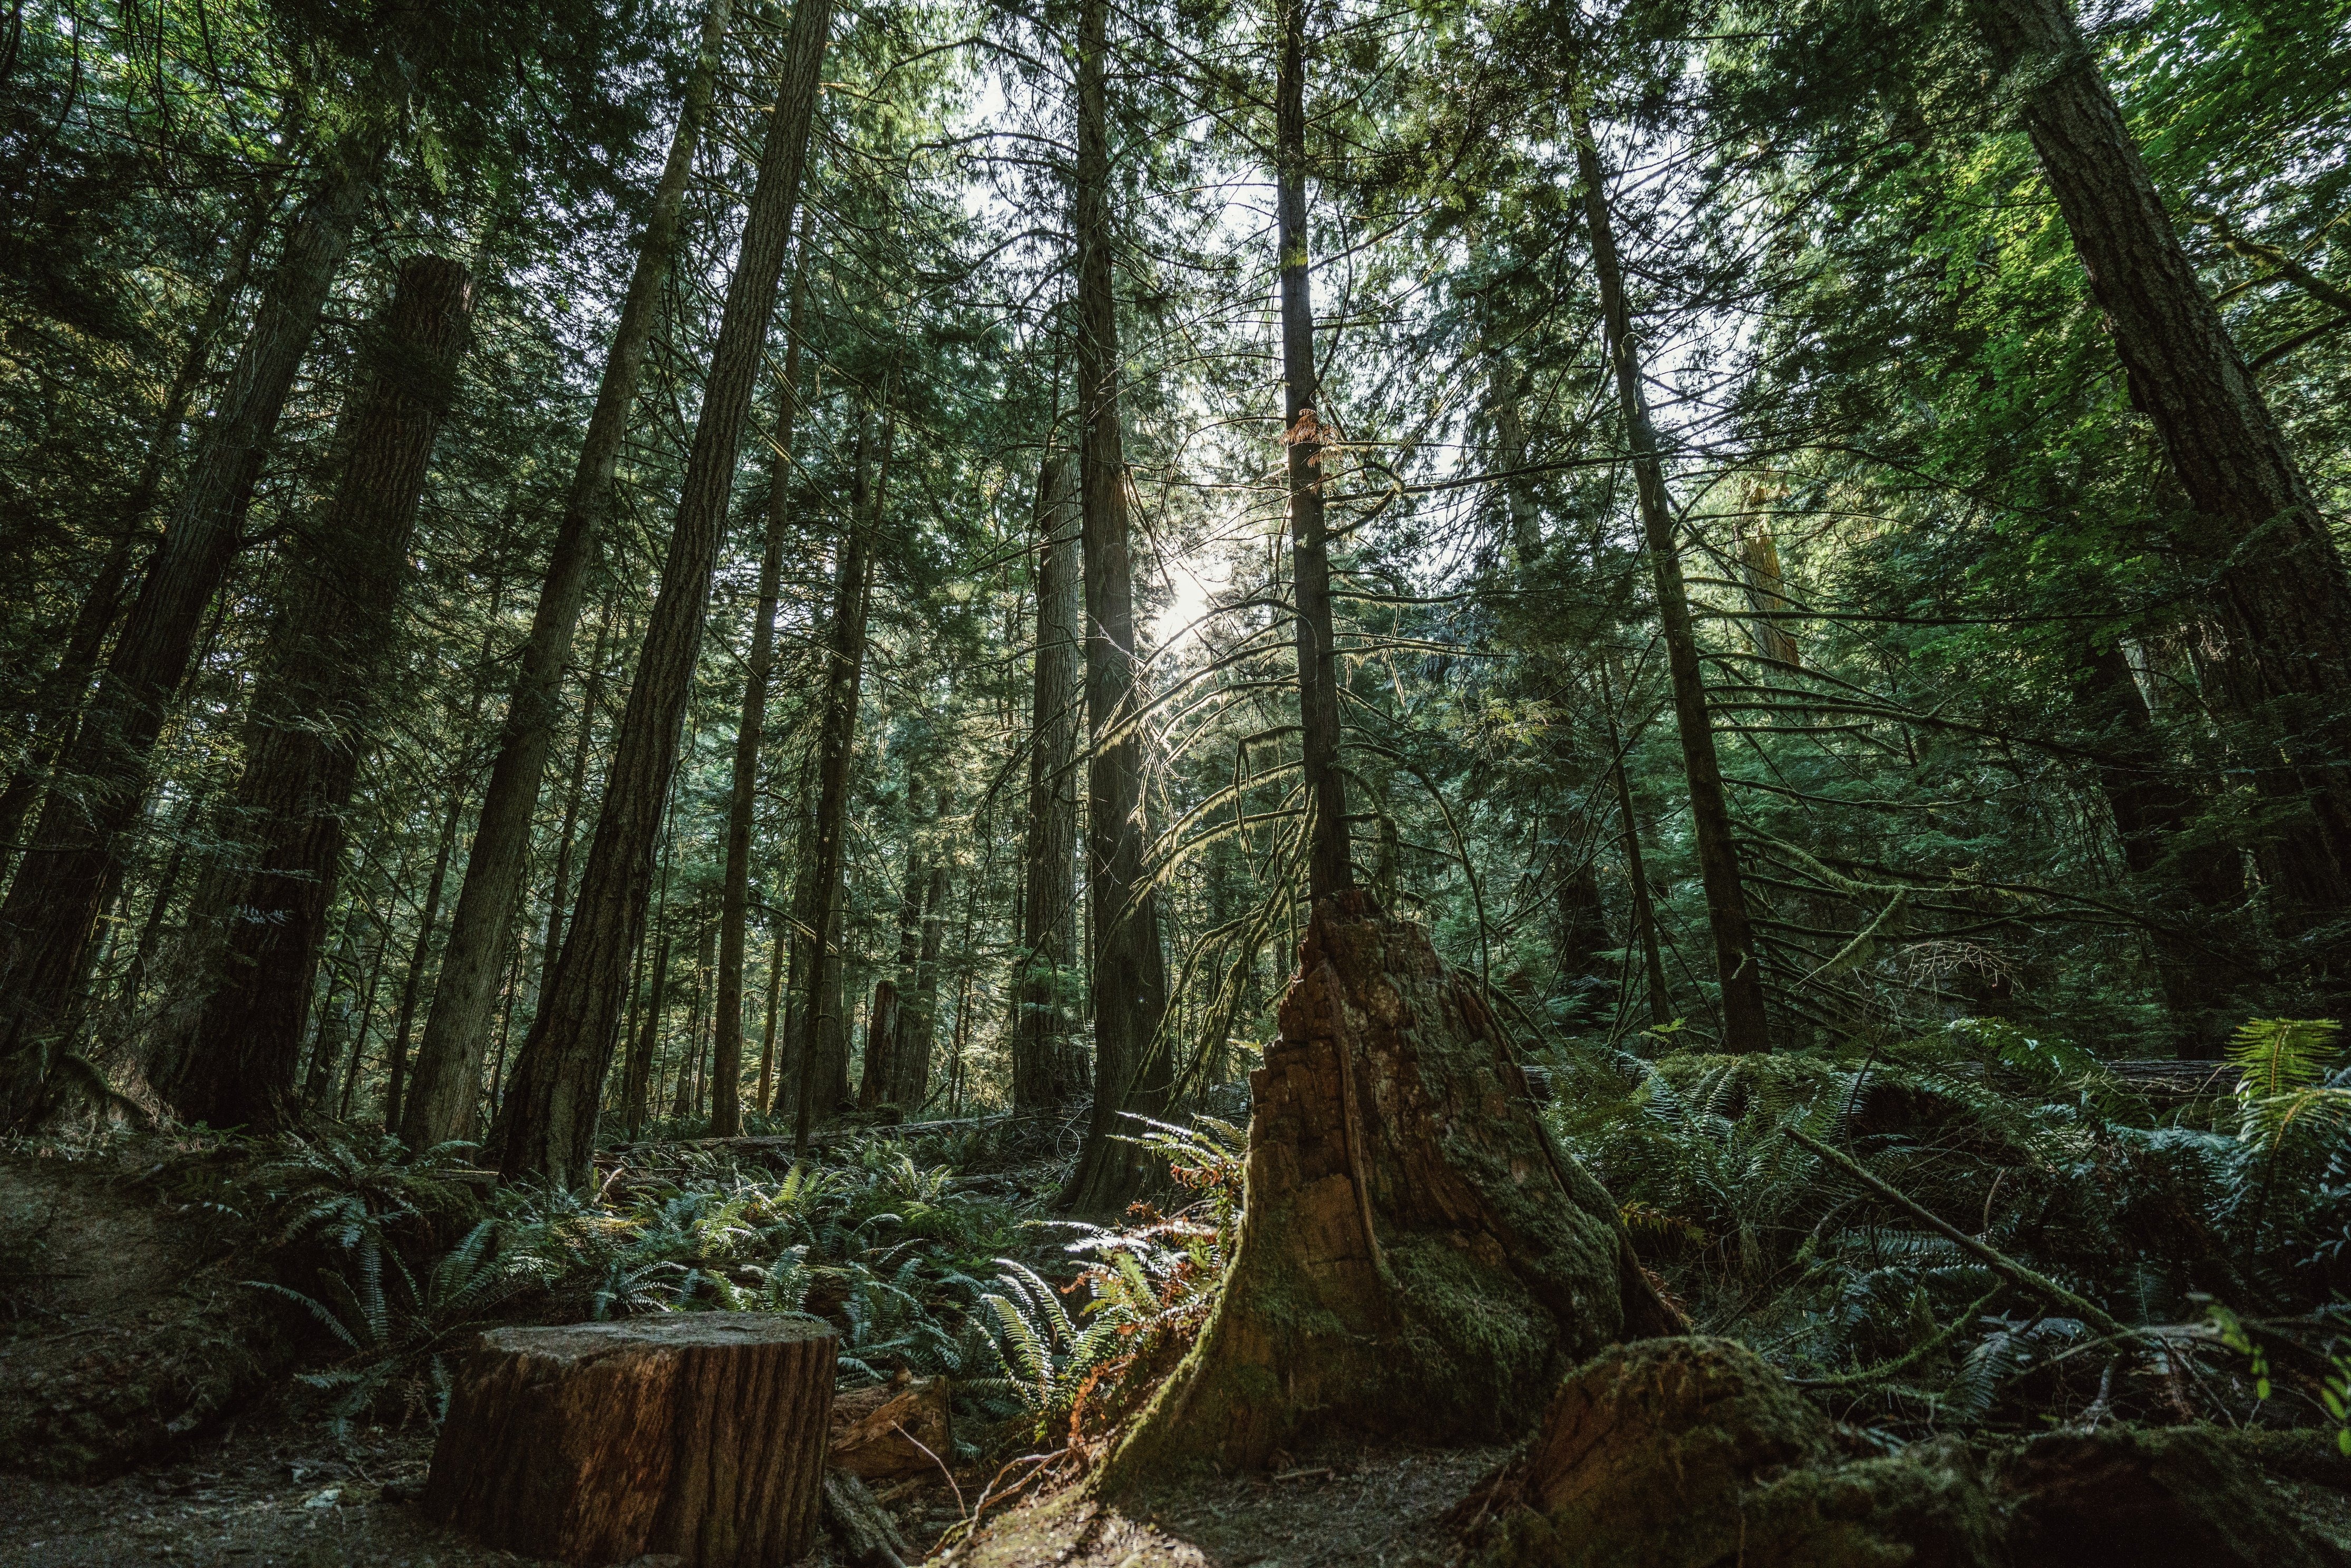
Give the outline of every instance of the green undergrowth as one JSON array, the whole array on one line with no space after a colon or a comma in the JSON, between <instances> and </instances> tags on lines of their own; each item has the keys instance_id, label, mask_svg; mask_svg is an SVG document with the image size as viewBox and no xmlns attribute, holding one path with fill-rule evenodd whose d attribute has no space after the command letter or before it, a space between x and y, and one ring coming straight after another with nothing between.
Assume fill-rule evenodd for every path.
<instances>
[{"instance_id":1,"label":"green undergrowth","mask_svg":"<svg viewBox=\"0 0 2351 1568\"><path fill-rule=\"evenodd\" d=\"M260 1144L198 1136L161 1147L149 1183L174 1203L204 1207L252 1239L251 1289L311 1331L313 1363L302 1375L338 1432L368 1419L441 1419L457 1354L486 1327L702 1311L770 1312L820 1318L836 1330L843 1385L883 1380L901 1371L951 1378L963 1431L985 1445L1025 1445L1068 1428L1083 1406L1100 1421L1125 1381L1169 1363L1206 1318L1238 1211L1238 1129L1206 1120L1197 1129L1138 1124L1174 1171L1182 1203L1170 1213L1139 1208L1123 1226L1102 1228L1052 1218L1045 1210L1055 1183L1032 1180L1037 1130L978 1124L913 1140L879 1127L823 1144L810 1159L778 1164L736 1148L645 1144L624 1152L591 1191L492 1185L462 1143L413 1153L390 1136L328 1126Z\"/></svg>"},{"instance_id":2,"label":"green undergrowth","mask_svg":"<svg viewBox=\"0 0 2351 1568\"><path fill-rule=\"evenodd\" d=\"M2351 1266L2351 1082L2333 1023L2259 1019L2241 1030L2231 1053L2242 1082L2235 1094L2147 1094L2079 1050L1990 1020L1964 1020L1936 1035L1875 1049L1737 1057L1667 1050L1653 1057L1554 1055L1553 1130L1616 1197L1643 1256L1703 1331L1741 1338L1852 1419L1897 1440L1949 1429L2031 1429L2081 1415L2340 1425L2343 1383L2335 1355ZM1792 1127L1844 1152L1939 1219L2152 1334L2117 1345L1787 1136Z\"/></svg>"}]
</instances>

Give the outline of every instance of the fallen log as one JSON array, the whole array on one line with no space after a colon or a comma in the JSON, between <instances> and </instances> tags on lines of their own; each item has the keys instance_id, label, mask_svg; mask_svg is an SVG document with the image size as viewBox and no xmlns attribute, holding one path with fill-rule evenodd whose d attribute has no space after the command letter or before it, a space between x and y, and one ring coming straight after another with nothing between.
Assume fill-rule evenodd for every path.
<instances>
[{"instance_id":1,"label":"fallen log","mask_svg":"<svg viewBox=\"0 0 2351 1568\"><path fill-rule=\"evenodd\" d=\"M2129 1563L2135 1568L2340 1568L2347 1554L2302 1527L2290 1497L2263 1480L2256 1440L2310 1437L2310 1455L2323 1459L2325 1433L2231 1433L2208 1428L2068 1430L1986 1444L1932 1438L1893 1455L1853 1458L1834 1424L1751 1351L1725 1339L1679 1338L1629 1344L1598 1355L1562 1383L1533 1445L1455 1510L1472 1568L1808 1568L1910 1563L1916 1568L2081 1568L2081 1564Z\"/></svg>"},{"instance_id":2,"label":"fallen log","mask_svg":"<svg viewBox=\"0 0 2351 1568\"><path fill-rule=\"evenodd\" d=\"M950 1386L946 1377L920 1379L902 1372L891 1382L836 1395L826 1456L831 1468L872 1481L927 1473L946 1474L952 1444Z\"/></svg>"},{"instance_id":3,"label":"fallen log","mask_svg":"<svg viewBox=\"0 0 2351 1568\"><path fill-rule=\"evenodd\" d=\"M823 1520L841 1548L842 1559L853 1568L907 1568L908 1560L914 1555L893 1520L857 1476L838 1470L827 1470L822 1480Z\"/></svg>"},{"instance_id":4,"label":"fallen log","mask_svg":"<svg viewBox=\"0 0 2351 1568\"><path fill-rule=\"evenodd\" d=\"M1596 1182L1551 1143L1501 1030L1474 985L1443 967L1420 927L1383 916L1367 894L1328 898L1314 910L1299 971L1279 1008L1280 1035L1254 1075L1244 1213L1228 1278L1201 1337L1113 1455L1102 1477L1109 1490L1202 1463L1254 1468L1302 1441L1332 1432L1436 1441L1510 1438L1531 1426L1562 1374L1604 1345L1683 1327L1640 1269L1614 1204Z\"/></svg>"},{"instance_id":5,"label":"fallen log","mask_svg":"<svg viewBox=\"0 0 2351 1568\"><path fill-rule=\"evenodd\" d=\"M817 1521L836 1354L835 1335L820 1322L764 1313L698 1312L561 1327L505 1329L486 1333L461 1364L423 1500L424 1512L461 1532L519 1554L600 1565L670 1552L696 1568L745 1568L791 1562L807 1552Z\"/></svg>"}]
</instances>

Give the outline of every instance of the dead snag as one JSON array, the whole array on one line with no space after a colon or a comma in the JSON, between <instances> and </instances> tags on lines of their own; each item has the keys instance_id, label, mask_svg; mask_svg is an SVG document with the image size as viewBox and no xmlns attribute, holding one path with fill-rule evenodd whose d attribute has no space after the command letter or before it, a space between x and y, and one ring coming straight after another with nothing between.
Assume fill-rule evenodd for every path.
<instances>
[{"instance_id":1,"label":"dead snag","mask_svg":"<svg viewBox=\"0 0 2351 1568\"><path fill-rule=\"evenodd\" d=\"M762 1313L695 1312L621 1322L499 1330L485 1335L462 1365L423 1500L429 1515L486 1543L528 1555L602 1565L651 1552L675 1553L700 1568L790 1563L808 1552L816 1524L834 1373L835 1336L821 1324Z\"/></svg>"},{"instance_id":2,"label":"dead snag","mask_svg":"<svg viewBox=\"0 0 2351 1568\"><path fill-rule=\"evenodd\" d=\"M1202 1337L1109 1461L1107 1486L1205 1461L1248 1467L1325 1431L1451 1440L1513 1435L1531 1426L1563 1374L1600 1346L1680 1329L1640 1270L1614 1203L1596 1182L1556 1148L1537 1119L1499 1025L1469 981L1444 967L1418 926L1384 917L1367 893L1326 898L1315 910L1299 970L1280 1007L1280 1037L1253 1077L1245 1216L1222 1298Z\"/></svg>"}]
</instances>

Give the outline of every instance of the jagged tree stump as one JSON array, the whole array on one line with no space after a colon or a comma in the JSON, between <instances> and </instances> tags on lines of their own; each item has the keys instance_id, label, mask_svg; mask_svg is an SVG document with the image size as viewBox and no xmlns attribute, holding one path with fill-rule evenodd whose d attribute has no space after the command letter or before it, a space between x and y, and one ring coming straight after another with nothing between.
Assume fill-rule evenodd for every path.
<instances>
[{"instance_id":1,"label":"jagged tree stump","mask_svg":"<svg viewBox=\"0 0 2351 1568\"><path fill-rule=\"evenodd\" d=\"M527 1555L606 1565L649 1553L675 1553L699 1568L758 1568L790 1563L807 1552L817 1521L837 1351L833 1333L820 1324L768 1314L694 1312L607 1323L501 1330L486 1334L461 1364L423 1500L431 1516L484 1542Z\"/></svg>"},{"instance_id":2,"label":"jagged tree stump","mask_svg":"<svg viewBox=\"0 0 2351 1568\"><path fill-rule=\"evenodd\" d=\"M1297 975L1279 1008L1280 1037L1254 1075L1244 1215L1222 1297L1201 1338L1113 1456L1102 1478L1110 1490L1204 1461L1248 1468L1313 1437L1336 1432L1454 1441L1514 1436L1532 1426L1563 1374L1593 1351L1621 1339L1678 1332L1682 1325L1640 1270L1616 1207L1597 1183L1556 1147L1537 1118L1501 1030L1471 982L1443 967L1420 927L1384 917L1366 893L1328 898L1314 912Z\"/></svg>"}]
</instances>

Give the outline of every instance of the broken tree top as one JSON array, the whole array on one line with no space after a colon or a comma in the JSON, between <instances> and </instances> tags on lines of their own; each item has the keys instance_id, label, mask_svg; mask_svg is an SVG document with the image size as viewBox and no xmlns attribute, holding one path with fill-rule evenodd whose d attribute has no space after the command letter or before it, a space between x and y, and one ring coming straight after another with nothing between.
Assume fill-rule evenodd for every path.
<instances>
[{"instance_id":1,"label":"broken tree top","mask_svg":"<svg viewBox=\"0 0 2351 1568\"><path fill-rule=\"evenodd\" d=\"M820 1322L766 1313L695 1312L559 1327L504 1329L485 1334L461 1364L424 1498L427 1511L484 1542L522 1553L600 1564L651 1552L675 1553L704 1568L788 1563L807 1552L817 1517L836 1354L834 1333Z\"/></svg>"}]
</instances>

